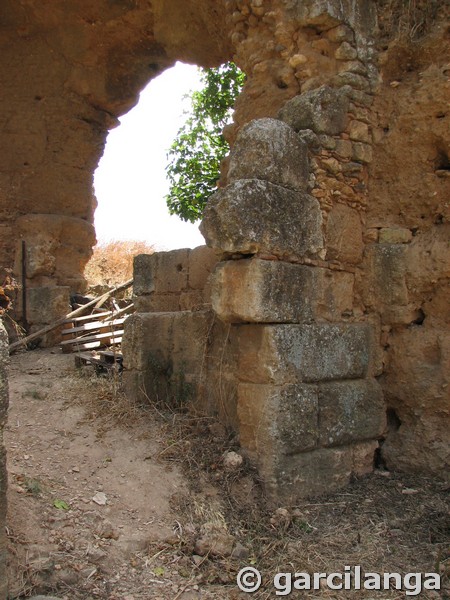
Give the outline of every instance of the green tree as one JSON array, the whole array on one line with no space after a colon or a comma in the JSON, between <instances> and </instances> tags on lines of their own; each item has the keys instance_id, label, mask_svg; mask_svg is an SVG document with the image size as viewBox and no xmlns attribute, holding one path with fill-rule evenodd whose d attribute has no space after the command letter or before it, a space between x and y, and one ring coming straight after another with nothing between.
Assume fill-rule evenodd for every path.
<instances>
[{"instance_id":1,"label":"green tree","mask_svg":"<svg viewBox=\"0 0 450 600\"><path fill-rule=\"evenodd\" d=\"M183 220L194 222L200 219L207 201L216 189L216 183L220 176L220 163L229 151L229 146L222 134L224 126L231 122L234 103L244 84L245 74L231 61L217 68L201 69L202 90L192 92L189 96L191 100L191 108L186 114L186 121L180 129L168 152L168 165L166 169L170 187L166 200L170 213L179 215Z\"/></svg>"}]
</instances>

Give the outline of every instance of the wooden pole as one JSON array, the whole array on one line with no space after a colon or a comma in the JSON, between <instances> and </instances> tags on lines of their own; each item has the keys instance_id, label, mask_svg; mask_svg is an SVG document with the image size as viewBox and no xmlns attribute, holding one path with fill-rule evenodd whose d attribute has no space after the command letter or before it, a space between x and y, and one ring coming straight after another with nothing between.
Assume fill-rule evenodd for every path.
<instances>
[{"instance_id":1,"label":"wooden pole","mask_svg":"<svg viewBox=\"0 0 450 600\"><path fill-rule=\"evenodd\" d=\"M25 240L22 240L21 272L22 278L22 315L23 327L26 333L28 333L29 327L28 329L27 310L27 298L26 263L26 244Z\"/></svg>"},{"instance_id":2,"label":"wooden pole","mask_svg":"<svg viewBox=\"0 0 450 600\"><path fill-rule=\"evenodd\" d=\"M25 345L43 335L51 331L57 327L64 324L66 320L77 316L83 313L87 309L95 305L101 300L105 300L112 295L121 290L129 288L133 283L133 279L128 280L128 281L113 288L104 294L98 297L86 304L62 317L53 323L48 325L32 334L25 337L9 345L9 352L11 353L15 350Z\"/></svg>"}]
</instances>

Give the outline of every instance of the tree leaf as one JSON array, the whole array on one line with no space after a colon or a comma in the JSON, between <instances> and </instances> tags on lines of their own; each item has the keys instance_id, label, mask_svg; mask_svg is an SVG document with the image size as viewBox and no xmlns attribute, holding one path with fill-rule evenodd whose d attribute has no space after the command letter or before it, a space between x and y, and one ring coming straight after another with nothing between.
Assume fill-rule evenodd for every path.
<instances>
[{"instance_id":1,"label":"tree leaf","mask_svg":"<svg viewBox=\"0 0 450 600\"><path fill-rule=\"evenodd\" d=\"M61 510L69 510L70 506L64 501L59 499L55 499L53 503L54 507Z\"/></svg>"},{"instance_id":2,"label":"tree leaf","mask_svg":"<svg viewBox=\"0 0 450 600\"><path fill-rule=\"evenodd\" d=\"M179 130L176 137L167 153L168 164L166 170L170 188L165 200L171 214L177 214L182 220L194 222L200 219L208 199L216 190L217 181L220 177L220 164L229 151L229 146L222 133L225 126L231 122L234 103L244 84L245 74L232 62L213 69L200 69L203 88L190 94L191 108L186 114L186 121Z\"/></svg>"}]
</instances>

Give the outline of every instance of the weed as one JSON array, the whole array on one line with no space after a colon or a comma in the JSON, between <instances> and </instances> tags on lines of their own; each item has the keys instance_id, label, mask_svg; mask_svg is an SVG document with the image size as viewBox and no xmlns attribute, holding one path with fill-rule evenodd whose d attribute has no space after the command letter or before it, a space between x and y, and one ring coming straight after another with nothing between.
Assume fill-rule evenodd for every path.
<instances>
[{"instance_id":1,"label":"weed","mask_svg":"<svg viewBox=\"0 0 450 600\"><path fill-rule=\"evenodd\" d=\"M36 400L43 400L47 397L46 396L45 394L35 389L31 390L28 390L23 393L24 397L30 397Z\"/></svg>"},{"instance_id":2,"label":"weed","mask_svg":"<svg viewBox=\"0 0 450 600\"><path fill-rule=\"evenodd\" d=\"M42 493L43 491L43 487L40 481L36 479L32 478L25 478L24 484L26 491L35 497L39 497Z\"/></svg>"}]
</instances>

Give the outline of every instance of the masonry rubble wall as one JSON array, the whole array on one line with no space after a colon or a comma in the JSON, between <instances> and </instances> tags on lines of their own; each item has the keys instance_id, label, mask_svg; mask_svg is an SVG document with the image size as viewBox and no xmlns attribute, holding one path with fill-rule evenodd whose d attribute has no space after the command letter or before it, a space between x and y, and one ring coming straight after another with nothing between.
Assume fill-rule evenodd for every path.
<instances>
[{"instance_id":1,"label":"masonry rubble wall","mask_svg":"<svg viewBox=\"0 0 450 600\"><path fill-rule=\"evenodd\" d=\"M345 248L327 261L327 230L319 201L311 195L308 146L300 141L294 144L295 130L277 118L249 122L239 134L230 158L231 182L209 200L200 229L216 254L206 248L191 252L184 250L138 257L135 264L137 306L149 308L151 312L137 314L127 321L124 340L128 387L133 393L144 392L153 400L187 402L206 411L212 407L202 400L210 397L211 383L218 389L226 379L231 385L225 412L233 417L227 422L238 431L243 450L258 467L271 500L292 503L295 499L346 484L354 474L371 472L378 443L386 432L386 414L382 391L375 378L379 371L374 329L367 319L354 317L355 264L363 253ZM196 253L210 256L208 280L203 279L203 301L208 301L208 309L195 312L181 311L181 298L190 290L190 273ZM331 115L323 108L323 120L336 132L346 121L333 102ZM212 405L213 411L223 418L224 403ZM323 88L308 95L309 102L322 97ZM299 173L291 174L298 162ZM220 358L220 369L213 369Z\"/></svg>"},{"instance_id":2,"label":"masonry rubble wall","mask_svg":"<svg viewBox=\"0 0 450 600\"><path fill-rule=\"evenodd\" d=\"M0 162L0 263L18 269L22 236L27 240L26 262L35 305L62 306L56 298L45 304L46 288L76 289L83 285L82 270L94 242L92 175L103 150L107 133L136 101L143 85L178 59L209 66L233 59L248 75L231 124L223 131L233 150L223 165L220 189L210 200L202 226L205 237L218 262L206 288L185 277L198 262L177 256L176 279L163 283L165 273L172 272L171 256L159 257L161 288L135 293L140 312L129 321L130 340L141 338L160 359L161 398L194 389L209 411L228 410L228 422L243 430L249 396L262 424L267 411L290 401L309 406L306 398L317 398L318 416L328 414L327 389L331 389L339 407L377 407L370 424L355 420L372 437L361 440L349 424L333 446L317 426L312 448L285 456L279 443L283 422L267 432L275 452L252 453L272 491L287 498L345 484L351 473L369 469L375 444L381 443L381 456L389 468L424 470L439 477L448 473L450 440L448 267L449 207L448 17L443 3L417 3L405 15L403 2L369 2L365 0L225 0L212 4L191 0L116 3L102 0L89 7L80 0L31 0L25 4L4 0L0 22L3 156ZM270 365L285 365L290 380L241 381L240 363L260 345ZM328 347L310 379L305 381L301 347ZM387 412L387 430L383 422L375 380L382 386ZM369 361L364 371L360 349L361 331L365 331ZM144 359L130 370L150 386ZM200 367L193 366L183 331L191 336ZM164 348L149 340L152 327L160 327ZM250 457L258 436L248 429L246 449ZM279 346L289 326L296 347ZM248 347L241 332L250 332L255 347ZM339 346L335 331L346 332ZM44 323L51 317L36 309Z\"/></svg>"},{"instance_id":3,"label":"masonry rubble wall","mask_svg":"<svg viewBox=\"0 0 450 600\"><path fill-rule=\"evenodd\" d=\"M0 600L6 600L7 596L7 573L6 569L7 555L6 521L7 493L6 452L3 443L3 431L6 423L8 404L8 388L7 371L6 369L9 355L8 350L8 338L1 320L0 321Z\"/></svg>"},{"instance_id":4,"label":"masonry rubble wall","mask_svg":"<svg viewBox=\"0 0 450 600\"><path fill-rule=\"evenodd\" d=\"M235 57L251 76L238 103L234 125L224 132L233 145L218 192L208 202L201 228L207 244L217 253L207 287L210 310L200 315L164 315L168 351L164 367L173 381L174 340L192 319L206 332L208 322L220 323L221 334L210 328L212 347L226 328L227 350L219 373L233 383L231 424L239 431L242 447L261 472L270 497L285 501L346 485L353 474L367 473L373 468L375 452L391 468L426 468L443 477L448 460L450 404L446 380L448 309L445 313L442 291L448 281L444 188L447 183L448 140L442 126L448 112L439 104L445 93L443 59L436 40L428 49L438 66L430 66L425 57L401 48L402 62L410 64L410 82L403 86L393 68L395 45L384 52L375 36L377 20L373 4L303 3L272 15L280 20L274 36L282 49L278 62L272 55L270 20L260 8L264 27L257 27L258 10L249 28L245 9L233 3ZM414 102L432 118L432 105L426 90L436 85L438 109L428 138L420 118L421 147L434 162L434 176L426 175L436 221L430 222L426 209L407 206L413 190L399 176L402 158L388 147L387 131L394 141L407 131L408 144L414 144L413 113L390 119L398 88L408 95L411 85L421 90ZM137 316L130 328L151 330L151 322L163 319L155 313ZM258 84L272 74L279 91L265 97L258 95ZM187 344L183 351L200 360L202 378L207 371L204 349L189 350ZM167 308L170 296L151 289L147 305L151 310L160 297ZM260 53L249 60L248 47L258 39ZM382 88L389 99L389 114L379 93ZM259 99L251 108L243 105L253 94ZM387 153L397 165L394 171L383 157ZM179 311L181 291L170 310ZM196 363L185 360L190 375ZM205 388L200 383L197 390L199 399ZM390 180L398 193L391 197ZM419 63L426 71L417 78ZM400 205L404 216L396 217Z\"/></svg>"}]
</instances>

